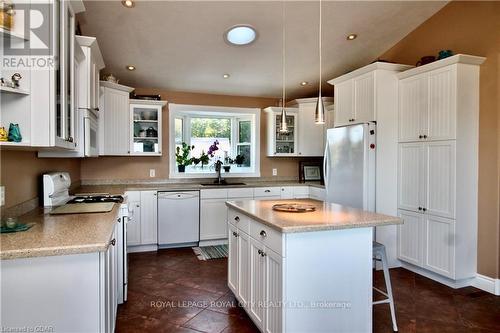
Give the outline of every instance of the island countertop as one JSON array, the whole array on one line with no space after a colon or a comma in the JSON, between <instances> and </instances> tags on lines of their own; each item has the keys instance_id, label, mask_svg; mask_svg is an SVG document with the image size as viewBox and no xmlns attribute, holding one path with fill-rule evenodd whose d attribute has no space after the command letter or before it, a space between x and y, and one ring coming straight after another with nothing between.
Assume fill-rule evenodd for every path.
<instances>
[{"instance_id":1,"label":"island countertop","mask_svg":"<svg viewBox=\"0 0 500 333\"><path fill-rule=\"evenodd\" d=\"M403 220L397 217L365 211L332 203L308 199L298 199L296 200L258 200L230 201L226 202L227 206L247 216L273 228L283 233L311 232L316 231L359 228L403 224ZM272 209L273 205L279 203L291 203L310 204L315 206L316 210L312 212L297 213L279 212Z\"/></svg>"},{"instance_id":2,"label":"island countertop","mask_svg":"<svg viewBox=\"0 0 500 333\"><path fill-rule=\"evenodd\" d=\"M19 217L19 223L35 224L29 230L21 232L1 234L0 239L0 259L11 259L75 254L105 251L109 246L120 205L115 204L113 209L109 212L105 213L50 215L48 209L39 208L29 213Z\"/></svg>"}]
</instances>

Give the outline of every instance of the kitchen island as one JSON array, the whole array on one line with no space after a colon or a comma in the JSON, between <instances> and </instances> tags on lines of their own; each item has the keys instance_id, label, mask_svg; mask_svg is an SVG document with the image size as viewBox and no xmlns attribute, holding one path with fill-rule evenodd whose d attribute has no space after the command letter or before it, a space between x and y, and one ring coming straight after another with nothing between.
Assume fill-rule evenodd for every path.
<instances>
[{"instance_id":1,"label":"kitchen island","mask_svg":"<svg viewBox=\"0 0 500 333\"><path fill-rule=\"evenodd\" d=\"M312 200L248 200L244 201L229 201L225 204L229 207L228 222L229 238L228 285L259 329L264 332L372 332L372 251L373 227L386 225L403 224L402 220L396 217L368 212L344 206ZM286 203L312 204L316 211L300 213L277 212L272 210L273 204Z\"/></svg>"}]
</instances>

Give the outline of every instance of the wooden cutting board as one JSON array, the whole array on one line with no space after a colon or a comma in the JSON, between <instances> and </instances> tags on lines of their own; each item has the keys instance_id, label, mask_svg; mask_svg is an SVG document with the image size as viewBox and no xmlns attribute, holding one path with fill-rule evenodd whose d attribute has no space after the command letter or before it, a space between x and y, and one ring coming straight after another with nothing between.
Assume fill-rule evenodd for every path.
<instances>
[{"instance_id":1,"label":"wooden cutting board","mask_svg":"<svg viewBox=\"0 0 500 333\"><path fill-rule=\"evenodd\" d=\"M53 215L64 214L75 214L98 213L109 212L114 208L114 203L110 202L108 203L83 203L67 204L57 207L49 213Z\"/></svg>"}]
</instances>

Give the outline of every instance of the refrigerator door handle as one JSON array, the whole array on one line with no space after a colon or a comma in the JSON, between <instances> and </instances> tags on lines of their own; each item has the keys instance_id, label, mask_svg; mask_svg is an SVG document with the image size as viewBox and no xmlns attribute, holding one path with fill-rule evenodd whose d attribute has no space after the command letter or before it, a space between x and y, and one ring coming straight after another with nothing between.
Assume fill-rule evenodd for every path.
<instances>
[{"instance_id":1,"label":"refrigerator door handle","mask_svg":"<svg viewBox=\"0 0 500 333\"><path fill-rule=\"evenodd\" d=\"M327 172L328 158L328 153L329 149L328 140L326 140L324 156L323 163L323 171L325 187L328 192L328 176Z\"/></svg>"}]
</instances>

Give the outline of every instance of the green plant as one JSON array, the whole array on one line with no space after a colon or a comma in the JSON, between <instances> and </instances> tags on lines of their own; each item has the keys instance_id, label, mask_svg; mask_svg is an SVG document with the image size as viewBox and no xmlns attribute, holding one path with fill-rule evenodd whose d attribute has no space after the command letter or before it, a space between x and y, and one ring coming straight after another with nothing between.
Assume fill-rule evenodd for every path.
<instances>
[{"instance_id":1,"label":"green plant","mask_svg":"<svg viewBox=\"0 0 500 333\"><path fill-rule=\"evenodd\" d=\"M202 150L202 153L200 157L199 158L200 161L202 165L202 169L203 167L203 166L208 164L209 162L209 155L206 154L204 150Z\"/></svg>"},{"instance_id":2,"label":"green plant","mask_svg":"<svg viewBox=\"0 0 500 333\"><path fill-rule=\"evenodd\" d=\"M185 142L182 142L182 147L176 147L176 154L175 154L177 165L182 166L187 166L193 163L193 159L189 157L191 150L194 149L194 145L192 146L187 145Z\"/></svg>"},{"instance_id":3,"label":"green plant","mask_svg":"<svg viewBox=\"0 0 500 333\"><path fill-rule=\"evenodd\" d=\"M245 160L245 156L240 154L235 157L234 161L237 165L241 165L243 164Z\"/></svg>"}]
</instances>

